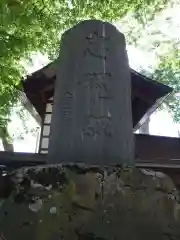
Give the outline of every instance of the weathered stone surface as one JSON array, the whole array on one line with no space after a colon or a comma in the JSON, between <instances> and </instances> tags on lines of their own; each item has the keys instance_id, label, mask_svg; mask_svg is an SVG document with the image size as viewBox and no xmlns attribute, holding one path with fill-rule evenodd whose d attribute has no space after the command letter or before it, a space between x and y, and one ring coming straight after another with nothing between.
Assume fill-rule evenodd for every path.
<instances>
[{"instance_id":1,"label":"weathered stone surface","mask_svg":"<svg viewBox=\"0 0 180 240\"><path fill-rule=\"evenodd\" d=\"M113 25L105 22L94 20L89 20L80 23L65 33L62 38L61 44L61 48L57 70L57 78L55 87L55 91L53 111L50 134L49 155L49 162L58 164L60 159L64 162L82 162L94 164L119 164L123 163L132 164L134 159L133 138L131 106L131 94L130 71L126 51L125 40L124 35L117 30Z\"/></svg>"},{"instance_id":2,"label":"weathered stone surface","mask_svg":"<svg viewBox=\"0 0 180 240\"><path fill-rule=\"evenodd\" d=\"M163 240L180 240L180 213L179 194L170 178L166 175L145 170L141 170L134 168L111 168L76 166L62 166L58 165L53 167L52 166L22 169L14 173L13 179L14 185L14 190L9 199L5 200L1 208L0 230L4 239L11 240L17 239L20 240L57 240L61 239L72 240L87 239L109 240L113 239L134 240L150 240L154 239Z\"/></svg>"}]
</instances>

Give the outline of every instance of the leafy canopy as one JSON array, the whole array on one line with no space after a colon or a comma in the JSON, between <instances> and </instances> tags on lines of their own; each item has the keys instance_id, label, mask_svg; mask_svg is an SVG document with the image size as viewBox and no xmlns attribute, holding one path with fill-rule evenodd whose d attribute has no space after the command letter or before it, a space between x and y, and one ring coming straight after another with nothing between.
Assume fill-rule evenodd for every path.
<instances>
[{"instance_id":1,"label":"leafy canopy","mask_svg":"<svg viewBox=\"0 0 180 240\"><path fill-rule=\"evenodd\" d=\"M180 86L179 82L180 76L180 50L179 33L178 35L180 29L177 20L176 13L179 17L180 4L176 0L173 8L171 5L159 14L152 20L149 19L144 25L145 20L143 17L143 21L139 22L135 18L132 14L128 14L126 17L121 20L121 24L123 27L123 31L126 35L126 39L129 45L135 46L138 51L142 53L143 52L146 57L146 65L143 61L143 69L141 69L141 64L140 62L138 71L140 71L145 75L155 80L170 86L174 89L174 92L166 99L165 103L171 111L173 117L176 122L180 122ZM145 67L148 62L149 65Z\"/></svg>"},{"instance_id":2,"label":"leafy canopy","mask_svg":"<svg viewBox=\"0 0 180 240\"><path fill-rule=\"evenodd\" d=\"M81 20L95 18L114 22L124 16L129 12L134 13L138 20L142 21L142 16L146 16L150 19L154 18L155 13L162 10L166 5L166 0L125 0L47 0L1 0L0 3L0 126L6 125L11 108L16 101L18 95L16 88L26 72L23 66L24 60L30 59L32 52L40 52L48 55L50 59L54 59L58 52L61 33Z\"/></svg>"}]
</instances>

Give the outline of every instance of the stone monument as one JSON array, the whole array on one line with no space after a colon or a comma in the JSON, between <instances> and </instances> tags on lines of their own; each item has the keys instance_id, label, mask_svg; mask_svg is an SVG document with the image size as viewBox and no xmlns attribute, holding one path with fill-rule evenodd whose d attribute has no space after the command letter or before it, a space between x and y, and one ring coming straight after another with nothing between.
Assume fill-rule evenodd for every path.
<instances>
[{"instance_id":1,"label":"stone monument","mask_svg":"<svg viewBox=\"0 0 180 240\"><path fill-rule=\"evenodd\" d=\"M122 163L133 164L133 143L130 98L130 83L129 70L125 47L125 41L123 35L116 30L112 25L98 21L85 21L66 32L63 37L59 62L59 71L56 86L50 147L49 163L57 163L64 160L65 164L50 164L39 166L22 168L14 171L7 176L9 180L9 193L4 199L0 199L1 206L0 211L0 239L5 240L73 240L130 240L180 240L180 198L179 192L171 179L166 174L136 168L135 166L125 167ZM77 163L81 161L85 164Z\"/></svg>"},{"instance_id":2,"label":"stone monument","mask_svg":"<svg viewBox=\"0 0 180 240\"><path fill-rule=\"evenodd\" d=\"M61 162L81 162L97 164L120 164L124 163L129 164L133 164L133 134L131 110L131 88L130 73L127 56L124 35L117 30L114 26L106 22L94 20L84 21L67 31L62 37L55 89L54 103L50 135L49 156L50 162L56 163Z\"/></svg>"},{"instance_id":3,"label":"stone monument","mask_svg":"<svg viewBox=\"0 0 180 240\"><path fill-rule=\"evenodd\" d=\"M12 176L14 184L14 188L10 197L4 201L1 207L0 218L0 239L5 240L61 240L113 240L111 239L134 240L180 240L180 213L179 194L172 181L169 177L161 173L150 172L133 167L129 168L109 167L105 168L101 167L91 167L60 165L53 166L38 166L34 168L26 168L15 171Z\"/></svg>"}]
</instances>

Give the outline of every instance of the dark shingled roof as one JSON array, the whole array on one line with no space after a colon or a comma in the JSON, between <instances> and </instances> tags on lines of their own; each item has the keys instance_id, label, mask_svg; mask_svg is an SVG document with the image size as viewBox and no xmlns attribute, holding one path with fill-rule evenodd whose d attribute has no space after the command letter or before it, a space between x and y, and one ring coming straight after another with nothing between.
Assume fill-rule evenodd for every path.
<instances>
[{"instance_id":1,"label":"dark shingled roof","mask_svg":"<svg viewBox=\"0 0 180 240\"><path fill-rule=\"evenodd\" d=\"M142 75L131 69L132 98L132 107L133 125L135 130L139 128L144 122L146 120L147 114L151 113L161 104L164 99L172 90L171 88L167 86L152 80ZM54 84L56 77L56 61L35 72L29 76L23 81L23 85L24 91L27 97L33 105L42 118L43 117L46 103L47 99L53 96L54 92Z\"/></svg>"}]
</instances>

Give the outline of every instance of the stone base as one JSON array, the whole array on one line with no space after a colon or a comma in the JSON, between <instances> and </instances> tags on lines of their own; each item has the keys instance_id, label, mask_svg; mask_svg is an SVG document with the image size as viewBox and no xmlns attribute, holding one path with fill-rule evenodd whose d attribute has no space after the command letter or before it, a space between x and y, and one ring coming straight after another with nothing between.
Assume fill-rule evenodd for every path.
<instances>
[{"instance_id":1,"label":"stone base","mask_svg":"<svg viewBox=\"0 0 180 240\"><path fill-rule=\"evenodd\" d=\"M58 240L62 239L69 240L117 240L121 239L126 240L150 240L154 239L161 240L180 240L180 214L179 193L176 189L172 181L168 176L161 173L152 172L135 168L129 168L109 167L105 168L97 167L71 166L58 166L27 168L16 171L12 177L13 183L13 191L8 199L3 200L0 215L0 224L1 238L8 240Z\"/></svg>"}]
</instances>

